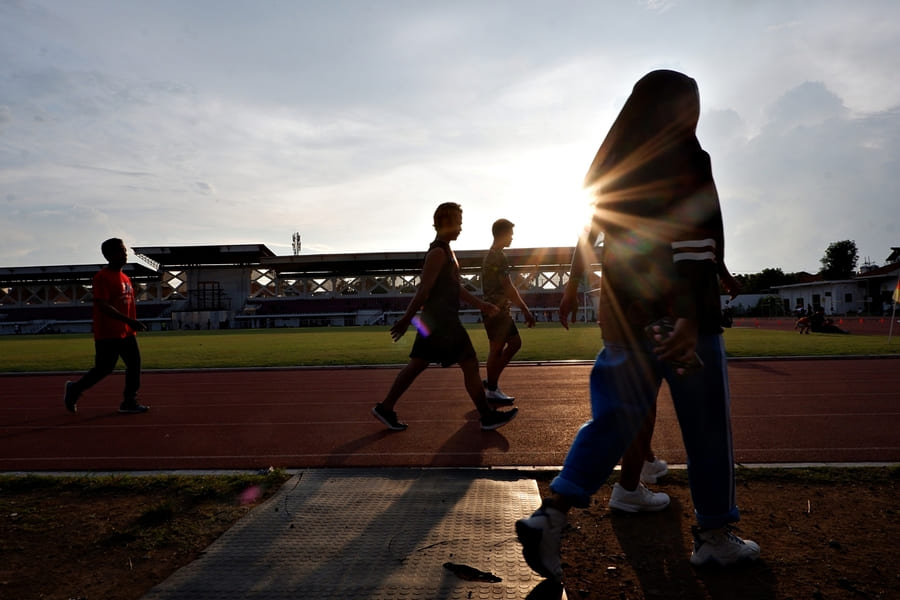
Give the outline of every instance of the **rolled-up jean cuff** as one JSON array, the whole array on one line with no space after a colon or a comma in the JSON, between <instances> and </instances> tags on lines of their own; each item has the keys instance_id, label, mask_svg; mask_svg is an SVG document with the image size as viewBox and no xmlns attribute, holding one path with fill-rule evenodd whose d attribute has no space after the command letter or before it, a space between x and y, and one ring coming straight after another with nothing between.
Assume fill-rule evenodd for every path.
<instances>
[{"instance_id":1,"label":"rolled-up jean cuff","mask_svg":"<svg viewBox=\"0 0 900 600\"><path fill-rule=\"evenodd\" d=\"M556 476L550 484L550 488L553 492L563 496L570 502L573 507L580 508L587 508L590 504L591 494L588 493L579 486L564 479L560 476Z\"/></svg>"},{"instance_id":2,"label":"rolled-up jean cuff","mask_svg":"<svg viewBox=\"0 0 900 600\"><path fill-rule=\"evenodd\" d=\"M702 515L695 512L697 523L701 528L710 529L720 528L732 523L738 522L740 519L739 511L737 507L735 507L727 513L720 515Z\"/></svg>"}]
</instances>

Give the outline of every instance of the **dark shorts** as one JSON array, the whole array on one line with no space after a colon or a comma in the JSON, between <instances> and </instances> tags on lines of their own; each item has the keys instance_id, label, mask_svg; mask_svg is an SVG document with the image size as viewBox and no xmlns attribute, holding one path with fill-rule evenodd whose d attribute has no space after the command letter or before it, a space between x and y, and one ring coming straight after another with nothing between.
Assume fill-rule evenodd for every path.
<instances>
[{"instance_id":1,"label":"dark shorts","mask_svg":"<svg viewBox=\"0 0 900 600\"><path fill-rule=\"evenodd\" d=\"M509 311L502 311L494 317L484 319L484 327L487 333L488 339L493 342L504 342L513 337L520 335L514 321Z\"/></svg>"},{"instance_id":2,"label":"dark shorts","mask_svg":"<svg viewBox=\"0 0 900 600\"><path fill-rule=\"evenodd\" d=\"M426 360L430 363L439 363L445 367L470 359L477 359L476 353L467 332L461 323L457 322L432 331L426 338L421 332L417 333L409 358Z\"/></svg>"}]
</instances>

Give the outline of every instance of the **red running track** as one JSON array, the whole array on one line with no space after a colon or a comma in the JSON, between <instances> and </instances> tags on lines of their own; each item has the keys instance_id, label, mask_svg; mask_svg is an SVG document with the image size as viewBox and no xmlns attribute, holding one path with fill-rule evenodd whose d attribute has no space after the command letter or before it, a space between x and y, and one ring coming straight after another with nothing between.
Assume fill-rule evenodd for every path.
<instances>
[{"instance_id":1,"label":"red running track","mask_svg":"<svg viewBox=\"0 0 900 600\"><path fill-rule=\"evenodd\" d=\"M503 389L518 396L519 418L496 432L481 432L473 406L464 393L459 368L431 368L422 375L397 405L398 412L411 428L399 433L388 431L370 415L371 406L382 397L397 373L397 368L166 372L145 372L141 400L152 408L144 415L119 415L117 409L123 378L114 374L81 398L76 416L66 412L61 398L66 375L3 375L0 380L0 471L239 469L361 466L560 466L574 433L589 416L587 382L590 365L513 365L504 373ZM729 365L736 460L741 463L900 462L900 406L898 402L899 357L878 359L796 360L732 360ZM653 447L659 455L671 463L684 463L685 455L668 390L663 386Z\"/></svg>"}]
</instances>

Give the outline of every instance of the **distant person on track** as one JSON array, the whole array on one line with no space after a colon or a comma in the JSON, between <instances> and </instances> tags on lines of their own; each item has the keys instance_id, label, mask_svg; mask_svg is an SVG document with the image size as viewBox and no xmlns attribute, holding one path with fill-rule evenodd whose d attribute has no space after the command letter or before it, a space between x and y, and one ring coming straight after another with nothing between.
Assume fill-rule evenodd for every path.
<instances>
[{"instance_id":1,"label":"distant person on track","mask_svg":"<svg viewBox=\"0 0 900 600\"><path fill-rule=\"evenodd\" d=\"M510 405L516 399L502 392L499 387L499 379L502 372L522 346L521 337L509 309L513 304L521 310L527 327L534 327L535 319L510 277L510 263L502 250L512 244L514 224L507 219L499 219L492 224L493 243L482 264L482 280L483 300L498 307L500 311L495 314L483 313L483 322L489 341L489 354L486 365L486 379L483 381L488 401L499 405Z\"/></svg>"},{"instance_id":2,"label":"distant person on track","mask_svg":"<svg viewBox=\"0 0 900 600\"><path fill-rule=\"evenodd\" d=\"M551 494L531 516L517 521L516 530L528 566L545 577L558 580L563 576L560 554L561 535L569 508L588 506L592 495L604 484L651 414L663 378L669 384L688 459L689 481L698 525L693 528L692 565L725 565L759 558L759 545L734 534L730 525L740 519L735 500L734 466L727 373L721 323L719 276L724 254L722 215L708 157L694 134L701 109L696 81L680 73L659 69L639 79L595 157L584 183L595 197L595 212L588 231L578 242L559 312L564 327L577 304L578 283L586 269L596 240L603 234L604 250L599 310L604 344L592 370L590 380L592 418L578 430L559 475L550 483Z\"/></svg>"},{"instance_id":3,"label":"distant person on track","mask_svg":"<svg viewBox=\"0 0 900 600\"><path fill-rule=\"evenodd\" d=\"M812 332L821 333L827 333L848 334L849 332L838 327L831 318L826 317L824 307L818 305L809 320L809 327Z\"/></svg>"},{"instance_id":4,"label":"distant person on track","mask_svg":"<svg viewBox=\"0 0 900 600\"><path fill-rule=\"evenodd\" d=\"M134 414L146 412L148 407L137 402L136 396L140 387L141 369L141 356L135 332L147 330L146 325L137 320L134 291L131 280L122 270L127 262L127 250L123 241L112 237L101 244L101 252L109 263L93 277L92 295L93 299L93 334L95 342L95 365L78 381L67 381L64 390L64 405L71 414L77 412L77 403L82 393L95 385L113 371L120 357L126 366L123 400L119 408L119 413Z\"/></svg>"},{"instance_id":5,"label":"distant person on track","mask_svg":"<svg viewBox=\"0 0 900 600\"><path fill-rule=\"evenodd\" d=\"M440 363L444 368L458 362L463 372L465 387L480 415L481 430L494 430L510 422L519 410L515 408L505 411L496 410L488 403L480 374L478 359L469 337L459 318L460 299L487 314L493 315L498 311L497 307L475 297L461 283L459 264L449 242L457 239L462 229L462 209L457 203L444 203L437 207L432 220L437 236L430 246L425 258L420 284L404 315L391 328L392 339L396 342L403 336L411 324L415 324L417 332L408 363L397 376L385 399L371 410L373 415L393 431L406 430L407 424L399 420L394 409L397 401L419 375L432 363ZM421 317L416 316L421 309Z\"/></svg>"}]
</instances>

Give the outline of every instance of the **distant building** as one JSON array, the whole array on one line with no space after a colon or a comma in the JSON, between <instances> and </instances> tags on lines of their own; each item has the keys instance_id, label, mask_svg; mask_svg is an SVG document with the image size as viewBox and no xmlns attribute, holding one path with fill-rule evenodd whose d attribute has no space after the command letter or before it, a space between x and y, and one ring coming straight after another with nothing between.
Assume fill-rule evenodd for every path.
<instances>
[{"instance_id":1,"label":"distant building","mask_svg":"<svg viewBox=\"0 0 900 600\"><path fill-rule=\"evenodd\" d=\"M136 261L123 268L135 285L138 317L154 329L202 329L381 324L393 322L406 308L419 283L425 252L275 255L263 244L132 247ZM92 277L103 265L75 265L69 266L0 268L0 333L86 332L91 330ZM554 320L568 274L573 247L515 248L505 250L511 264L514 283L539 320ZM486 250L457 250L465 286L474 294L481 294L480 268ZM595 319L596 303L602 249L598 249L593 278L582 284L584 306L580 310L579 319ZM467 308L462 313L463 321L476 322L480 317L479 311Z\"/></svg>"}]
</instances>

